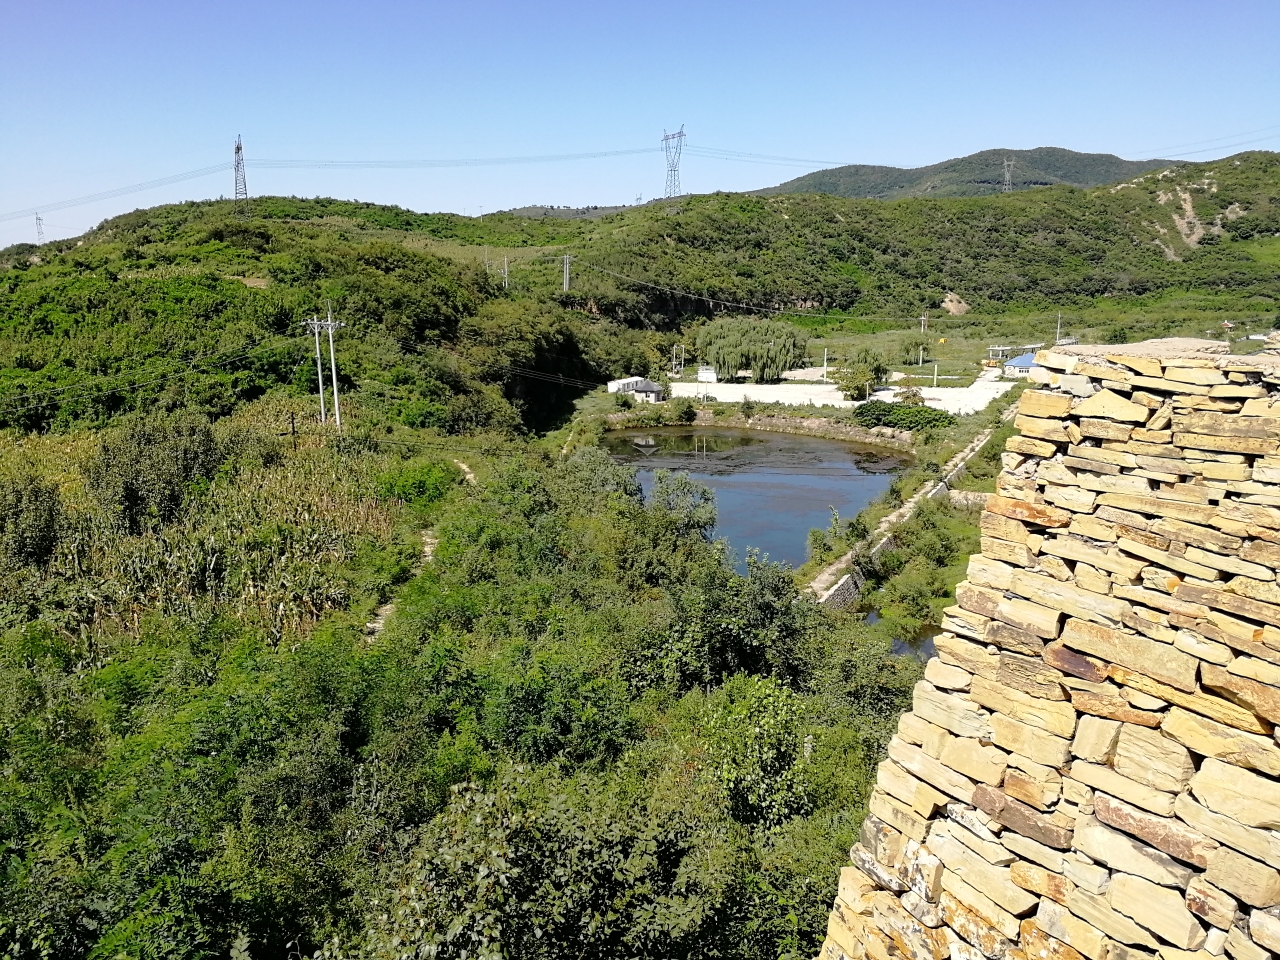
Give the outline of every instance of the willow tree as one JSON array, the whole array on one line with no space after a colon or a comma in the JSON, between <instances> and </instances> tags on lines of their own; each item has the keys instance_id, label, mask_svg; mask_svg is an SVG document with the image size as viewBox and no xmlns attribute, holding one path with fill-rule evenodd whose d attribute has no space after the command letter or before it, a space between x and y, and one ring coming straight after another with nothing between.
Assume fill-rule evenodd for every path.
<instances>
[{"instance_id":1,"label":"willow tree","mask_svg":"<svg viewBox=\"0 0 1280 960\"><path fill-rule=\"evenodd\" d=\"M718 379L727 380L735 377L740 369L749 368L752 372L752 381L758 383L777 382L785 371L802 365L806 358L807 340L797 328L785 322L744 318L723 318L704 327L697 333L696 346L702 359L714 366Z\"/></svg>"}]
</instances>

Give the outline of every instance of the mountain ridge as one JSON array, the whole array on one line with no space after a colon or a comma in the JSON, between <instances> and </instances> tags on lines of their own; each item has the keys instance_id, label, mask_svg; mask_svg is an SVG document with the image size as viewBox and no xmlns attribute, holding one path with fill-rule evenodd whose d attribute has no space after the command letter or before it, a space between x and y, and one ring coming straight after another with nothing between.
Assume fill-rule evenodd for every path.
<instances>
[{"instance_id":1,"label":"mountain ridge","mask_svg":"<svg viewBox=\"0 0 1280 960\"><path fill-rule=\"evenodd\" d=\"M1119 182L1172 164L1170 160L1126 160L1113 154L1083 153L1059 147L1039 147L1028 150L991 149L917 168L854 164L816 171L775 186L752 191L761 196L801 193L824 193L843 197L869 199L896 199L921 196L940 197L982 196L1001 192L1003 185L1003 160L1009 156L1015 160L1010 182L1014 191L1058 184L1087 188Z\"/></svg>"}]
</instances>

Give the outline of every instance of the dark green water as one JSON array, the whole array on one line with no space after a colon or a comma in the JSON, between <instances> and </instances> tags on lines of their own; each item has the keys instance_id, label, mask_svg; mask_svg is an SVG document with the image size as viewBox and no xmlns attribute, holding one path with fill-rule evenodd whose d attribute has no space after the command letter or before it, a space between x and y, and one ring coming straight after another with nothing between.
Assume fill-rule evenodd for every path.
<instances>
[{"instance_id":1,"label":"dark green water","mask_svg":"<svg viewBox=\"0 0 1280 960\"><path fill-rule=\"evenodd\" d=\"M851 443L810 437L742 430L690 427L628 430L605 434L604 447L615 459L636 466L644 490L650 490L654 469L683 470L716 492L718 516L716 535L728 541L740 570L748 548L757 548L772 560L799 566L806 560L807 536L812 527L828 528L833 506L843 518L851 518L883 492L906 462L903 457Z\"/></svg>"}]
</instances>

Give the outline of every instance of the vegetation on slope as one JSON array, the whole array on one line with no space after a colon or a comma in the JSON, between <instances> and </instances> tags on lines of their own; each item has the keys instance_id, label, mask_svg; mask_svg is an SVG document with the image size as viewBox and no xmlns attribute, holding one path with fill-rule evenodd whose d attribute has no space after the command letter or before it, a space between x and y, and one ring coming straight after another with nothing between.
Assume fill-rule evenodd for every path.
<instances>
[{"instance_id":1,"label":"vegetation on slope","mask_svg":"<svg viewBox=\"0 0 1280 960\"><path fill-rule=\"evenodd\" d=\"M1004 161L1012 158L1011 184L1015 190L1062 184L1084 188L1114 183L1171 166L1172 162L1164 159L1129 161L1111 154L1088 154L1057 147L1042 147L1029 150L989 150L918 168L853 164L820 170L756 192L761 195L820 193L853 198L897 199L919 196L941 197L982 196L1001 192L1004 184Z\"/></svg>"},{"instance_id":2,"label":"vegetation on slope","mask_svg":"<svg viewBox=\"0 0 1280 960\"><path fill-rule=\"evenodd\" d=\"M335 201L261 198L245 222L225 203L177 205L115 218L79 240L0 250L0 862L0 944L11 957L204 957L302 952L386 956L394 945L437 956L744 957L812 955L878 754L919 668L890 654L890 640L928 623L973 535L969 519L932 506L866 574L882 624L826 613L799 596L789 572L757 562L741 577L709 539L715 507L704 489L667 477L645 498L632 475L592 449L551 457L530 435L563 422L587 384L625 373L657 373L677 329L749 306L811 310L813 326L869 331L956 291L976 309L961 322L974 331L1047 304L1131 306L1192 290L1208 310L1276 310L1277 156L1255 153L1103 191L1053 187L999 197L881 202L818 196L688 198L587 220L500 214L474 220ZM339 336L346 438L315 425L313 347L298 325L329 302L348 327ZM514 258L510 288L480 264L484 244ZM866 533L839 523L814 557ZM572 290L559 291L562 255L574 256Z\"/></svg>"},{"instance_id":3,"label":"vegetation on slope","mask_svg":"<svg viewBox=\"0 0 1280 960\"><path fill-rule=\"evenodd\" d=\"M0 567L0 941L7 957L225 957L233 945L255 957L327 949L336 956L392 956L391 943L438 957L808 956L820 938L838 866L857 828L880 747L908 698L919 667L888 654L890 630L827 614L802 598L786 570L756 562L740 577L708 537L716 514L708 492L677 476L663 477L645 500L632 472L591 449L558 464L518 443L467 458L482 477L474 486L430 453L406 459L370 444L289 446L261 432L262 400L210 428L190 413L136 421L93 438L33 438L6 453ZM360 626L392 591L397 605L376 635ZM422 528L434 531L434 557L422 558Z\"/></svg>"}]
</instances>

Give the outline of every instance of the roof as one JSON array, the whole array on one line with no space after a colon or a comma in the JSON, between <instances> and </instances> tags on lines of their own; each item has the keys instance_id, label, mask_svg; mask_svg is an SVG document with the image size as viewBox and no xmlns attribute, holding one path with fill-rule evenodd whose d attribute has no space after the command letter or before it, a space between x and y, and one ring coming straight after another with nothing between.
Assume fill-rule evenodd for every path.
<instances>
[{"instance_id":1,"label":"roof","mask_svg":"<svg viewBox=\"0 0 1280 960\"><path fill-rule=\"evenodd\" d=\"M1004 366L1021 367L1025 367L1029 368L1036 365L1035 353L1027 353L1016 357L1008 359L1004 361Z\"/></svg>"}]
</instances>

